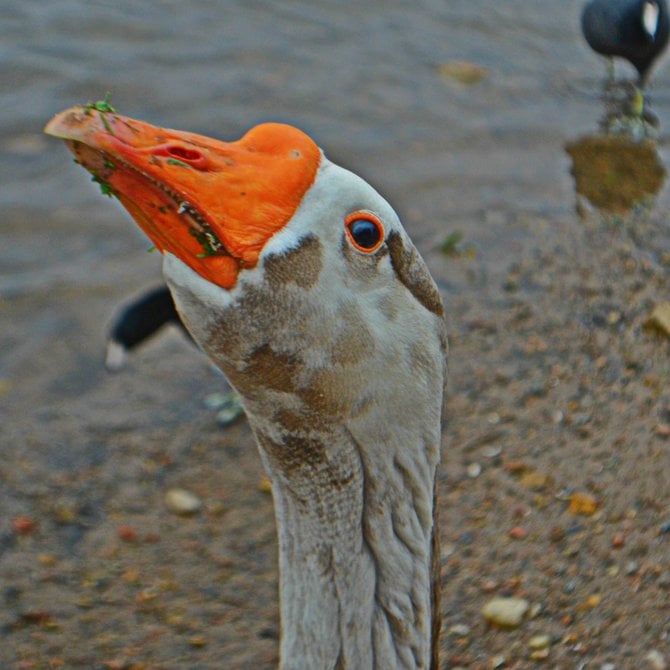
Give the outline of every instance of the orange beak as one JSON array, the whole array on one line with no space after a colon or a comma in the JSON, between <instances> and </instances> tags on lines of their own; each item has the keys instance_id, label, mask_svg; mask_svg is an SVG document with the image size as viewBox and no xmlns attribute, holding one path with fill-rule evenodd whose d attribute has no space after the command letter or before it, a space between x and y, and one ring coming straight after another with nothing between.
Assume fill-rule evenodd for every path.
<instances>
[{"instance_id":1,"label":"orange beak","mask_svg":"<svg viewBox=\"0 0 670 670\"><path fill-rule=\"evenodd\" d=\"M306 192L315 179L321 156L320 150L312 140L298 129L282 124L262 124L252 129L238 141L228 143L191 133L159 128L144 122L87 106L68 109L55 116L45 127L46 133L65 140L79 163L89 170L105 192L116 196L159 250L174 254L204 278L226 289L234 287L241 269L254 267L265 243L290 220Z\"/></svg>"}]
</instances>

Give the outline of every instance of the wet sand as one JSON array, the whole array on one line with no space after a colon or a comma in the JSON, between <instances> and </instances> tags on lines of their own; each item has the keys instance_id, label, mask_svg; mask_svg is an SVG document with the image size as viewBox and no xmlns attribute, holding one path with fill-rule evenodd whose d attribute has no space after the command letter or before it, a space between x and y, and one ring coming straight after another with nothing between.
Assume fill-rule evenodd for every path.
<instances>
[{"instance_id":1,"label":"wet sand","mask_svg":"<svg viewBox=\"0 0 670 670\"><path fill-rule=\"evenodd\" d=\"M599 114L598 87L603 65L582 46L575 22L580 3L570 2L530 16L525 2L428 4L410 10L400 3L347 16L322 2L271 10L262 3L232 3L225 17L205 2L186 14L173 2L147 13L94 3L81 19L76 2L61 1L40 16L36 2L12 10L5 55L15 66L3 118L3 242L0 252L0 446L0 666L10 668L275 668L279 631L273 506L246 421L222 430L202 400L226 384L183 336L172 330L137 351L124 371L110 375L103 368L104 333L118 304L160 280L159 260L116 203L103 198L58 143L40 138L40 128L52 112L111 90L119 111L169 126L231 138L265 117L288 120L310 131L331 157L369 178L393 203L437 279L447 307L450 337L449 411L440 476L443 668L654 668L670 662L670 340L643 326L654 306L668 299L667 186L650 214L625 227L578 216L564 143L595 129ZM521 626L503 631L485 622L480 609L496 595L526 598L531 607ZM453 58L485 66L485 79L468 87L443 77L438 66ZM200 514L181 518L167 509L164 494L174 486L194 492L205 504ZM651 95L663 128L670 128L668 77L661 63ZM444 238L458 230L463 238L452 256L439 251ZM549 647L531 648L536 635L549 635Z\"/></svg>"}]
</instances>

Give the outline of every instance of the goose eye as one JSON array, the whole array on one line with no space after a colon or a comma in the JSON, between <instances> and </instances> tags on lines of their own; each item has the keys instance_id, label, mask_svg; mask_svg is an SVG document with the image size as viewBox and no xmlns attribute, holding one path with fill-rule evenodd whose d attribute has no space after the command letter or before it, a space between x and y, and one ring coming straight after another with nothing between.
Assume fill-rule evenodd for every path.
<instances>
[{"instance_id":1,"label":"goose eye","mask_svg":"<svg viewBox=\"0 0 670 670\"><path fill-rule=\"evenodd\" d=\"M377 217L368 212L360 211L348 215L345 220L345 227L350 241L355 248L360 251L366 253L370 253L376 251L382 244L384 240L384 229L382 224Z\"/></svg>"}]
</instances>

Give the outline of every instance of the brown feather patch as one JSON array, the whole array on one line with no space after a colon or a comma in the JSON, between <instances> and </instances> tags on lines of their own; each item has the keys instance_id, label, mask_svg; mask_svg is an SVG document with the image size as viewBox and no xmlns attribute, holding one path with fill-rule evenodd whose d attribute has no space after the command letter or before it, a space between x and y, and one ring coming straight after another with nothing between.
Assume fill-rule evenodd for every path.
<instances>
[{"instance_id":1,"label":"brown feather patch","mask_svg":"<svg viewBox=\"0 0 670 670\"><path fill-rule=\"evenodd\" d=\"M399 279L419 302L428 310L440 317L444 317L444 309L439 292L432 279L425 263L413 246L406 246L400 234L393 230L388 236L386 241L390 252L392 265Z\"/></svg>"},{"instance_id":2,"label":"brown feather patch","mask_svg":"<svg viewBox=\"0 0 670 670\"><path fill-rule=\"evenodd\" d=\"M314 235L303 238L298 246L281 254L272 254L265 259L264 266L268 282L272 288L276 288L290 283L294 283L301 288L308 289L315 285L319 279L323 264L321 243Z\"/></svg>"}]
</instances>

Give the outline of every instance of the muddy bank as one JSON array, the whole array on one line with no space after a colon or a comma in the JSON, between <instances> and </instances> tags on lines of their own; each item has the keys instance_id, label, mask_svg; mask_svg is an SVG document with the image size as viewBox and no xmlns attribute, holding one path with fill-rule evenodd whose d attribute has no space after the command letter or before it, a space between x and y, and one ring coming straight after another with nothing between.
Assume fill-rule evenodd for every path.
<instances>
[{"instance_id":1,"label":"muddy bank","mask_svg":"<svg viewBox=\"0 0 670 670\"><path fill-rule=\"evenodd\" d=\"M504 224L532 239L505 266L492 271L485 250L448 256L428 255L449 307L451 346L449 416L441 478L444 667L487 667L500 655L511 668L531 668L544 654L558 667L594 666L643 667L648 652L667 648L669 593L670 396L667 387L669 339L643 327L654 305L666 299L670 250L655 233L665 223L657 216L635 233L572 217L510 216ZM222 431L201 399L224 384L180 334L168 333L132 358L129 369L111 376L101 371L101 358L93 355L106 301L91 291L81 317L88 325L80 345L88 352L88 376L51 382L47 389L25 381L2 388L5 401L17 392L40 407L29 421L15 415L1 472L3 480L2 564L3 593L1 658L10 667L221 667L274 667L278 634L275 530L271 502L246 422ZM530 603L530 615L514 630L496 630L484 621L480 609L495 595L522 597ZM176 486L192 491L205 503L202 512L191 517L176 516L164 504L165 491ZM54 348L50 362L66 370L82 353ZM550 636L546 652L528 647L534 635ZM71 298L57 291L48 296L52 310ZM471 300L473 289L487 300Z\"/></svg>"}]
</instances>

